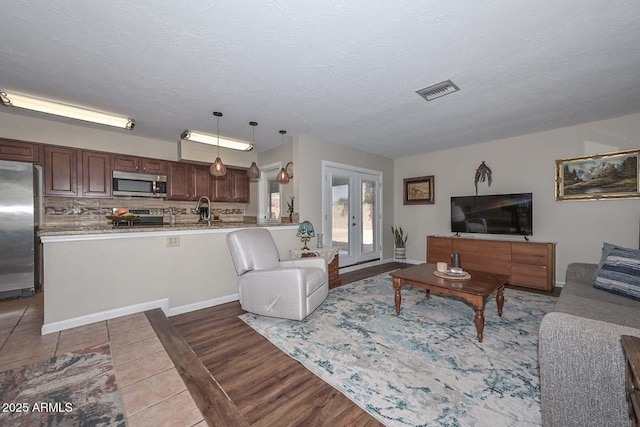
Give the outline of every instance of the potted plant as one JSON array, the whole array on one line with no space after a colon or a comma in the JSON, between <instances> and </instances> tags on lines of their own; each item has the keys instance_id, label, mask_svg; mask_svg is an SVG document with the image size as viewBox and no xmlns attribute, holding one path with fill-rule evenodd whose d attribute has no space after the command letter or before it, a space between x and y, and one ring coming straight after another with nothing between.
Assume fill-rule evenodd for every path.
<instances>
[{"instance_id":1,"label":"potted plant","mask_svg":"<svg viewBox=\"0 0 640 427\"><path fill-rule=\"evenodd\" d=\"M395 250L395 259L406 259L406 243L409 235L405 235L401 226L396 228L392 225L391 227L394 238Z\"/></svg>"}]
</instances>

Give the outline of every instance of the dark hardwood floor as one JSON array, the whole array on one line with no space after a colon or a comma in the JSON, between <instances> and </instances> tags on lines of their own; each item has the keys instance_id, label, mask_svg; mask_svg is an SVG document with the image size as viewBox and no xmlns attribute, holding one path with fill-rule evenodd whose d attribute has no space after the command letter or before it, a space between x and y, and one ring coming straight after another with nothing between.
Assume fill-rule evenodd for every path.
<instances>
[{"instance_id":1,"label":"dark hardwood floor","mask_svg":"<svg viewBox=\"0 0 640 427\"><path fill-rule=\"evenodd\" d=\"M170 321L212 376L250 426L378 426L382 424L338 391L309 371L301 364L284 353L237 317L244 313L238 302L234 302L172 317ZM340 275L343 285L388 271L405 267L406 264L389 263ZM206 418L211 425L234 425L233 411L224 410ZM191 360L182 363L180 357L173 360L181 374L199 363ZM192 393L202 393L200 380L196 380L197 387ZM169 354L176 352L184 353L184 349L168 351ZM187 374L188 378L193 379L194 374ZM222 399L217 395L213 399ZM181 370L180 363L185 365Z\"/></svg>"},{"instance_id":2,"label":"dark hardwood floor","mask_svg":"<svg viewBox=\"0 0 640 427\"><path fill-rule=\"evenodd\" d=\"M339 392L280 350L237 317L244 313L238 302L233 302L172 317L167 321L160 319L162 313L158 310L147 315L192 394L209 394L195 399L209 425L222 426L248 425L255 426L381 426L378 421ZM410 265L397 263L389 263L339 275L343 285ZM559 295L559 289L552 294Z\"/></svg>"}]
</instances>

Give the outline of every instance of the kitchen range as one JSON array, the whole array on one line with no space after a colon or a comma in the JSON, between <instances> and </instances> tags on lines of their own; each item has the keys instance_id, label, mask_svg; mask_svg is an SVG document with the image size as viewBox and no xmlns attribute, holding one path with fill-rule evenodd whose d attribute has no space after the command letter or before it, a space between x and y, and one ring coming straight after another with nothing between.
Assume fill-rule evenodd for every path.
<instances>
[{"instance_id":1,"label":"kitchen range","mask_svg":"<svg viewBox=\"0 0 640 427\"><path fill-rule=\"evenodd\" d=\"M113 208L113 214L107 217L112 221L114 227L146 227L168 225L168 224L164 223L164 216L162 210L141 209Z\"/></svg>"}]
</instances>

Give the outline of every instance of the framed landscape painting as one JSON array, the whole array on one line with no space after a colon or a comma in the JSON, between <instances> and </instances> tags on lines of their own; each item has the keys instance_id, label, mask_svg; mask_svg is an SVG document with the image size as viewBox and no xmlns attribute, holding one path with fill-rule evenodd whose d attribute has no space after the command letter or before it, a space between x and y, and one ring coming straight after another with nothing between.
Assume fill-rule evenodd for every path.
<instances>
[{"instance_id":1,"label":"framed landscape painting","mask_svg":"<svg viewBox=\"0 0 640 427\"><path fill-rule=\"evenodd\" d=\"M434 204L434 177L433 175L427 176L411 178L406 178L403 180L404 194L404 205L425 204Z\"/></svg>"},{"instance_id":2,"label":"framed landscape painting","mask_svg":"<svg viewBox=\"0 0 640 427\"><path fill-rule=\"evenodd\" d=\"M556 183L555 196L556 200L574 200L632 198L640 198L639 177L639 167L640 149L590 156L586 156L560 160L556 160Z\"/></svg>"}]
</instances>

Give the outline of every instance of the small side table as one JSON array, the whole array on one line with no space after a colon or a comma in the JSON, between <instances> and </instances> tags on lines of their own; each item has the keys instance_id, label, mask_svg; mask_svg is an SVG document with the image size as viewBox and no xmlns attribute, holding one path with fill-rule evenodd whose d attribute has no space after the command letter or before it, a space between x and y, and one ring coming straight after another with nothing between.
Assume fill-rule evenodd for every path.
<instances>
[{"instance_id":1,"label":"small side table","mask_svg":"<svg viewBox=\"0 0 640 427\"><path fill-rule=\"evenodd\" d=\"M632 426L636 427L640 426L640 338L632 336L623 335L621 339L627 365L626 372L626 380L627 398L629 405L629 415L632 422Z\"/></svg>"},{"instance_id":2,"label":"small side table","mask_svg":"<svg viewBox=\"0 0 640 427\"><path fill-rule=\"evenodd\" d=\"M339 248L335 247L325 247L321 248L311 248L308 250L290 250L291 258L294 259L317 256L322 257L327 261L328 267L328 272L329 288L333 288L341 285L341 280L339 276L339 255L338 257Z\"/></svg>"}]
</instances>

